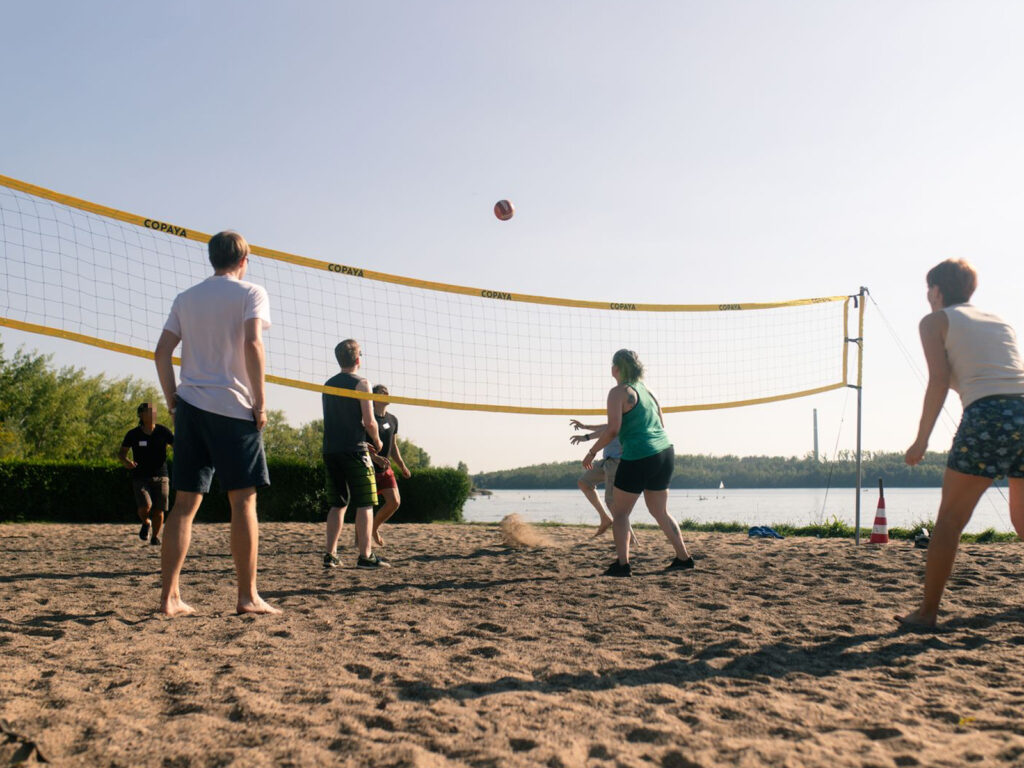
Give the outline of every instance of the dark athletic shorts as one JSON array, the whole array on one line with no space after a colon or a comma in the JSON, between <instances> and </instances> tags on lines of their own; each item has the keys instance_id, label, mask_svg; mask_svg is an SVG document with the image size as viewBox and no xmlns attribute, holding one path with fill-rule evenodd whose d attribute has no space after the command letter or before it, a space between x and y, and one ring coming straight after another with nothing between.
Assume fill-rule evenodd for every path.
<instances>
[{"instance_id":1,"label":"dark athletic shorts","mask_svg":"<svg viewBox=\"0 0 1024 768\"><path fill-rule=\"evenodd\" d=\"M175 491L209 493L214 471L219 475L221 488L226 491L269 486L270 482L261 435L254 420L237 419L205 411L190 405L179 398L174 414L175 436L172 480Z\"/></svg>"},{"instance_id":2,"label":"dark athletic shorts","mask_svg":"<svg viewBox=\"0 0 1024 768\"><path fill-rule=\"evenodd\" d=\"M167 511L169 503L169 478L165 476L153 476L155 477L132 478L132 486L137 508L149 508L160 511Z\"/></svg>"},{"instance_id":3,"label":"dark athletic shorts","mask_svg":"<svg viewBox=\"0 0 1024 768\"><path fill-rule=\"evenodd\" d=\"M1024 477L1024 396L992 396L975 401L965 409L947 460L947 467L961 473L995 479L1003 477L1018 478Z\"/></svg>"},{"instance_id":4,"label":"dark athletic shorts","mask_svg":"<svg viewBox=\"0 0 1024 768\"><path fill-rule=\"evenodd\" d=\"M660 452L642 459L632 460L621 459L615 476L614 487L628 493L639 494L646 490L655 491L662 491L668 489L672 477L674 465L674 448L670 446Z\"/></svg>"},{"instance_id":5,"label":"dark athletic shorts","mask_svg":"<svg viewBox=\"0 0 1024 768\"><path fill-rule=\"evenodd\" d=\"M328 503L333 507L347 508L351 502L356 508L375 507L378 502L373 464L368 452L323 455L327 480L326 487Z\"/></svg>"},{"instance_id":6,"label":"dark athletic shorts","mask_svg":"<svg viewBox=\"0 0 1024 768\"><path fill-rule=\"evenodd\" d=\"M390 465L387 469L382 472L377 472L375 476L375 482L377 490L397 489L397 479Z\"/></svg>"}]
</instances>

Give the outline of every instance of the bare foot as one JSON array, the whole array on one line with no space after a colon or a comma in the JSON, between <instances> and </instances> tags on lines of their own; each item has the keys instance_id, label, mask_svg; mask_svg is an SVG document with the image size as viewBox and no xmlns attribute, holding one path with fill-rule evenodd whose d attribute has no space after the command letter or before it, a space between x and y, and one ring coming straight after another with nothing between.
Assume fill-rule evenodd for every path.
<instances>
[{"instance_id":1,"label":"bare foot","mask_svg":"<svg viewBox=\"0 0 1024 768\"><path fill-rule=\"evenodd\" d=\"M236 608L236 613L240 615L243 614L254 614L261 615L282 614L281 610L265 602L258 594L254 600L245 602L239 602Z\"/></svg>"},{"instance_id":2,"label":"bare foot","mask_svg":"<svg viewBox=\"0 0 1024 768\"><path fill-rule=\"evenodd\" d=\"M191 615L195 613L195 609L183 601L179 598L168 598L162 601L160 612L170 617L176 617L186 615Z\"/></svg>"},{"instance_id":3,"label":"bare foot","mask_svg":"<svg viewBox=\"0 0 1024 768\"><path fill-rule=\"evenodd\" d=\"M919 608L918 610L904 616L894 616L895 620L904 628L914 630L922 630L935 629L936 625L936 616L928 617L923 615Z\"/></svg>"},{"instance_id":4,"label":"bare foot","mask_svg":"<svg viewBox=\"0 0 1024 768\"><path fill-rule=\"evenodd\" d=\"M612 525L613 521L610 519L605 520L603 519L599 525L594 535L595 538L600 536L606 532Z\"/></svg>"},{"instance_id":5,"label":"bare foot","mask_svg":"<svg viewBox=\"0 0 1024 768\"><path fill-rule=\"evenodd\" d=\"M378 546L384 546L384 542L378 531L374 530L372 534L372 538L374 543Z\"/></svg>"}]
</instances>

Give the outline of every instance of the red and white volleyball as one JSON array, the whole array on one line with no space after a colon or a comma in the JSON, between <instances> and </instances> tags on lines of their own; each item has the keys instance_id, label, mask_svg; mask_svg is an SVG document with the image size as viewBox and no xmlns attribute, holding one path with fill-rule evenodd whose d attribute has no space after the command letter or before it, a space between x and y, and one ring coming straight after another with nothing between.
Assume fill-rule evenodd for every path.
<instances>
[{"instance_id":1,"label":"red and white volleyball","mask_svg":"<svg viewBox=\"0 0 1024 768\"><path fill-rule=\"evenodd\" d=\"M503 199L497 202L494 206L494 214L499 220L506 221L511 219L516 211L511 201Z\"/></svg>"}]
</instances>

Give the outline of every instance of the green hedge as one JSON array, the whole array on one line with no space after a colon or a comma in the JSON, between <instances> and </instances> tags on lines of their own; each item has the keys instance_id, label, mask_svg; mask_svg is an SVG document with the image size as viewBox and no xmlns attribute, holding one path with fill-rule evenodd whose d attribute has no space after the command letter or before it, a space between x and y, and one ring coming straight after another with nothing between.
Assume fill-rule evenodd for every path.
<instances>
[{"instance_id":1,"label":"green hedge","mask_svg":"<svg viewBox=\"0 0 1024 768\"><path fill-rule=\"evenodd\" d=\"M122 523L137 520L129 474L119 464L43 461L0 461L0 522ZM327 510L323 466L270 460L271 487L259 491L258 504L259 519L265 521L321 522L325 519ZM398 478L402 506L391 522L462 521L462 507L470 493L470 480L464 473L448 468L420 469L408 479ZM203 502L196 520L204 522L227 522L231 516L226 494L220 491L215 478L212 491Z\"/></svg>"}]
</instances>

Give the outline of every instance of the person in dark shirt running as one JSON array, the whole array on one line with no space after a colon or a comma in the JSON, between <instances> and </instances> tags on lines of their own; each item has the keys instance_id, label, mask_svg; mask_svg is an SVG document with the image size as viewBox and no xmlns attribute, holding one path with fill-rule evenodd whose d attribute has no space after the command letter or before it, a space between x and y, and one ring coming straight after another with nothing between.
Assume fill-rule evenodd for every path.
<instances>
[{"instance_id":1,"label":"person in dark shirt running","mask_svg":"<svg viewBox=\"0 0 1024 768\"><path fill-rule=\"evenodd\" d=\"M397 440L398 430L398 420L394 415L387 412L388 402L374 401L373 408L382 447L378 453L371 456L376 468L375 480L379 498L383 498L383 504L375 514L372 533L374 542L379 546L383 546L384 542L379 532L381 525L391 518L398 509L401 501L396 478L391 466L392 459L396 462L404 478L409 478L411 474L402 457ZM390 395L386 385L378 384L372 390L374 394Z\"/></svg>"},{"instance_id":2,"label":"person in dark shirt running","mask_svg":"<svg viewBox=\"0 0 1024 768\"><path fill-rule=\"evenodd\" d=\"M325 568L338 567L337 546L341 534L345 510L350 503L356 506L355 524L358 553L357 567L373 568L388 567L388 563L372 552L371 537L374 507L378 502L373 463L369 451L379 452L382 447L370 400L323 393L322 398L324 421L323 455L327 479L327 497L331 506L327 518L326 547L323 562ZM371 394L371 386L368 380L356 375L361 363L362 352L357 341L348 338L335 347L335 356L342 371L326 381L325 386Z\"/></svg>"},{"instance_id":3,"label":"person in dark shirt running","mask_svg":"<svg viewBox=\"0 0 1024 768\"><path fill-rule=\"evenodd\" d=\"M166 461L168 445L173 445L173 434L167 427L156 423L156 403L144 402L136 408L140 424L125 435L118 456L122 464L130 471L138 515L142 523L138 536L143 541L149 540L151 545L161 545L159 537L165 514L169 507L169 479ZM132 457L128 457L130 450Z\"/></svg>"}]
</instances>

